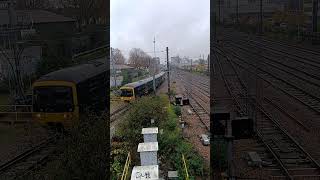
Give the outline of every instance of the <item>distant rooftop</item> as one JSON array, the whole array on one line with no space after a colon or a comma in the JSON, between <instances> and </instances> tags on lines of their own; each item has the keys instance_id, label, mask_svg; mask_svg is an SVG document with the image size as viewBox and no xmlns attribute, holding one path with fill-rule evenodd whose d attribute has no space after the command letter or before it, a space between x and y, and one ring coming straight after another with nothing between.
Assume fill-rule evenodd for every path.
<instances>
[{"instance_id":1,"label":"distant rooftop","mask_svg":"<svg viewBox=\"0 0 320 180\"><path fill-rule=\"evenodd\" d=\"M127 65L121 64L115 64L114 67L116 70L130 69L134 69L135 68ZM110 63L110 68L113 68L111 64Z\"/></svg>"},{"instance_id":2,"label":"distant rooftop","mask_svg":"<svg viewBox=\"0 0 320 180\"><path fill-rule=\"evenodd\" d=\"M17 10L17 16L20 12L21 14L25 13L30 14L32 18L34 23L44 23L61 22L75 22L75 20L71 18L63 16L63 15L56 14L48 11L42 10Z\"/></svg>"},{"instance_id":3,"label":"distant rooftop","mask_svg":"<svg viewBox=\"0 0 320 180\"><path fill-rule=\"evenodd\" d=\"M55 14L55 13L43 10L15 10L17 17L25 17L29 20L30 20L35 24L47 23L64 22L75 22L75 20L71 18L63 16L64 15ZM9 23L9 19L8 12L7 10L0 10L0 25Z\"/></svg>"}]
</instances>

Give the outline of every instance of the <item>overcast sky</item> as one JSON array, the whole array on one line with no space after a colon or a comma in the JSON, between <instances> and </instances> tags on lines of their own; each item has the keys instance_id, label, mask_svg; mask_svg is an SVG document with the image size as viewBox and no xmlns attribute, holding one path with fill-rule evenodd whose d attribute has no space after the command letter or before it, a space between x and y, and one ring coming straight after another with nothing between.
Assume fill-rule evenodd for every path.
<instances>
[{"instance_id":1,"label":"overcast sky","mask_svg":"<svg viewBox=\"0 0 320 180\"><path fill-rule=\"evenodd\" d=\"M156 51L164 51L164 52L156 53L156 56L160 57L162 63L166 61L165 47L169 46L169 57L177 55L181 57L188 56L191 58L198 58L200 54L204 54L205 58L206 58L209 52L210 18L210 0L111 0L111 35L111 47L120 49L127 59L131 48L140 48L149 54L153 56L153 38L156 37Z\"/></svg>"}]
</instances>

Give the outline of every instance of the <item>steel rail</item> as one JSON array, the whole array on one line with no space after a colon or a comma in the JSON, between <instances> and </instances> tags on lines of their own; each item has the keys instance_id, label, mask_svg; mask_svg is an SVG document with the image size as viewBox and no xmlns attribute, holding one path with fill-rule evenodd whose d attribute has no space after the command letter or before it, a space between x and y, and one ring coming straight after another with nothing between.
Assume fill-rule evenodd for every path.
<instances>
[{"instance_id":1,"label":"steel rail","mask_svg":"<svg viewBox=\"0 0 320 180\"><path fill-rule=\"evenodd\" d=\"M320 98L310 94L301 88L296 86L297 85L292 85L292 84L285 81L280 78L275 76L271 73L262 69L259 67L257 67L251 63L246 62L245 60L240 57L239 56L237 53L233 52L230 54L235 57L241 61L250 65L269 75L275 79L280 81L292 87L297 90L301 91L304 94L310 96L318 101L320 101ZM281 87L274 85L275 84L271 82L265 78L257 74L258 78L259 77L275 88L280 90L286 94L292 97L298 101L311 109L319 114L320 112L320 110L316 109L300 99L294 95L289 93ZM232 60L233 62L241 67L254 74L256 74L249 68L245 67L241 64L234 61L236 60Z\"/></svg>"},{"instance_id":2,"label":"steel rail","mask_svg":"<svg viewBox=\"0 0 320 180\"><path fill-rule=\"evenodd\" d=\"M314 163L319 171L320 167L320 165L312 158L310 154L306 152L292 136L285 130L281 127L279 123L272 118L263 108L255 99L251 99L249 100L254 101L253 104L257 104L260 111L266 117L274 123L272 125L279 129L282 136L284 135L288 137L292 142L290 143L292 143L300 149L300 151L304 153L311 161L311 163ZM293 178L289 171L285 166L281 159L276 155L276 153L269 144L265 141L263 136L259 130L257 130L257 134L262 141L275 158L280 165L283 170L288 178L293 179ZM223 71L222 68L221 71ZM225 82L226 84L226 81Z\"/></svg>"},{"instance_id":3,"label":"steel rail","mask_svg":"<svg viewBox=\"0 0 320 180\"><path fill-rule=\"evenodd\" d=\"M53 143L55 142L58 135L54 135L42 141L33 147L23 152L11 159L4 163L0 165L0 174L7 172L5 171L13 167L17 164L21 162L30 157L43 148L47 147L48 144ZM32 165L31 167L27 168L26 172L27 171L30 171L28 170L34 166ZM37 164L38 162L37 160L36 162L32 164ZM42 157L41 159L43 159Z\"/></svg>"}]
</instances>

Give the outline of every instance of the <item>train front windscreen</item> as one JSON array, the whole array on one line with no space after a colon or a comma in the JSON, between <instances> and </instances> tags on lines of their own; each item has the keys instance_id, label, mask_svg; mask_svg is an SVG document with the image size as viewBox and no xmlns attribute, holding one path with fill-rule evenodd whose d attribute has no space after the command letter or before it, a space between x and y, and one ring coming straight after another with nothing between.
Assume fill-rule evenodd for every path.
<instances>
[{"instance_id":1,"label":"train front windscreen","mask_svg":"<svg viewBox=\"0 0 320 180\"><path fill-rule=\"evenodd\" d=\"M34 96L33 101L33 111L36 112L53 112L51 113L58 112L72 112L74 109L73 99L72 92L72 88L70 87L66 87L60 86L62 87L49 86L51 87L35 87L33 92Z\"/></svg>"},{"instance_id":2,"label":"train front windscreen","mask_svg":"<svg viewBox=\"0 0 320 180\"><path fill-rule=\"evenodd\" d=\"M121 89L121 97L132 97L133 95L133 91L130 89Z\"/></svg>"}]
</instances>

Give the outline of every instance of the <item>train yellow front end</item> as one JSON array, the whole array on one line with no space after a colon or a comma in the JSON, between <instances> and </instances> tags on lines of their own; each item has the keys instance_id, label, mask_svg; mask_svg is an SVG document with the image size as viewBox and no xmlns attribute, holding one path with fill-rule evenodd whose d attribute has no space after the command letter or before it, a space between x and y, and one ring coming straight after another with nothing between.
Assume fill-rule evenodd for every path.
<instances>
[{"instance_id":1,"label":"train yellow front end","mask_svg":"<svg viewBox=\"0 0 320 180\"><path fill-rule=\"evenodd\" d=\"M129 87L125 86L120 88L121 92L121 100L125 102L131 102L135 100L135 94L134 89L133 87Z\"/></svg>"},{"instance_id":2,"label":"train yellow front end","mask_svg":"<svg viewBox=\"0 0 320 180\"><path fill-rule=\"evenodd\" d=\"M76 122L79 120L79 109L77 97L76 85L72 82L60 81L41 81L33 83L33 120L39 123L44 126L52 125L56 126L57 125L61 125L65 128L69 128Z\"/></svg>"}]
</instances>

